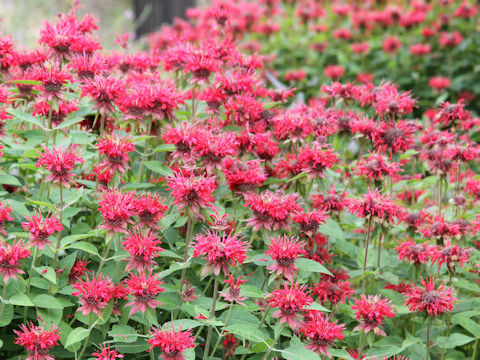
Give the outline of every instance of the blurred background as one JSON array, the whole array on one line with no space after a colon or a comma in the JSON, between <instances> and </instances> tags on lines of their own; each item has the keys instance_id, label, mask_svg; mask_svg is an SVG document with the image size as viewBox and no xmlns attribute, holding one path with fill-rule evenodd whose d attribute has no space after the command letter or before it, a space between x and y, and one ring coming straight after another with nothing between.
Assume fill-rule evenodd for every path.
<instances>
[{"instance_id":1,"label":"blurred background","mask_svg":"<svg viewBox=\"0 0 480 360\"><path fill-rule=\"evenodd\" d=\"M89 13L99 19L98 26L99 26L98 35L104 48L108 49L112 48L116 33L130 33L133 38L142 38L142 36L159 28L161 24L165 22L170 23L175 16L184 17L185 9L208 2L205 0L80 0L81 8L78 15ZM44 21L53 21L58 12L67 12L72 6L73 0L0 0L0 29L3 34L12 34L18 45L30 48L37 46L37 41L41 27Z\"/></svg>"}]
</instances>

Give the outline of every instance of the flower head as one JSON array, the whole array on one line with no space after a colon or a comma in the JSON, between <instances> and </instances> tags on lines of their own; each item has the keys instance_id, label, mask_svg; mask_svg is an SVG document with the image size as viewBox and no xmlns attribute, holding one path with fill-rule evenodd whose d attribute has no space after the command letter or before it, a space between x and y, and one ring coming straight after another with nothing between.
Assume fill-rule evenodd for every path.
<instances>
[{"instance_id":1,"label":"flower head","mask_svg":"<svg viewBox=\"0 0 480 360\"><path fill-rule=\"evenodd\" d=\"M159 194L143 193L136 196L134 201L135 207L136 212L139 218L139 225L142 227L157 229L159 228L158 224L157 224L160 219L164 217L164 213L168 210L167 206L163 204L164 200Z\"/></svg>"},{"instance_id":2,"label":"flower head","mask_svg":"<svg viewBox=\"0 0 480 360\"><path fill-rule=\"evenodd\" d=\"M153 259L163 250L160 246L161 242L155 234L149 229L148 229L143 232L139 232L135 230L131 231L122 243L125 250L130 254L130 258L128 259L128 263L125 270L128 271L134 269L136 269L139 273L156 265L155 261Z\"/></svg>"},{"instance_id":3,"label":"flower head","mask_svg":"<svg viewBox=\"0 0 480 360\"><path fill-rule=\"evenodd\" d=\"M436 248L434 245L431 245L426 242L424 243L418 243L414 240L410 239L403 242L395 248L397 251L399 260L405 260L415 265L420 264L425 264L431 259L435 252Z\"/></svg>"},{"instance_id":4,"label":"flower head","mask_svg":"<svg viewBox=\"0 0 480 360\"><path fill-rule=\"evenodd\" d=\"M280 323L287 323L293 330L297 330L299 326L299 322L298 322L300 314L309 305L313 303L313 299L309 296L305 285L301 285L297 283L292 283L290 285L284 281L283 288L279 287L270 294L268 301L270 307L278 307L278 310L274 312L273 317L276 318L280 318Z\"/></svg>"},{"instance_id":5,"label":"flower head","mask_svg":"<svg viewBox=\"0 0 480 360\"><path fill-rule=\"evenodd\" d=\"M168 189L171 190L171 194L174 199L173 203L178 205L179 210L186 209L189 214L198 216L203 218L203 216L200 212L201 209L212 208L214 199L212 194L216 188L216 184L213 177L205 176L195 177L194 174L185 175L178 172L173 176L168 179Z\"/></svg>"},{"instance_id":6,"label":"flower head","mask_svg":"<svg viewBox=\"0 0 480 360\"><path fill-rule=\"evenodd\" d=\"M336 339L343 340L344 336L342 332L345 327L343 324L337 324L337 321L331 322L328 317L319 311L309 311L304 322L302 324L299 331L303 336L307 338L309 342L306 348L320 354L324 354L331 359L331 355L328 350L328 347L332 345Z\"/></svg>"},{"instance_id":7,"label":"flower head","mask_svg":"<svg viewBox=\"0 0 480 360\"><path fill-rule=\"evenodd\" d=\"M102 193L102 198L99 204L100 208L97 210L101 212L104 222L105 223L99 227L107 230L112 233L117 232L127 233L126 229L128 224L133 222L132 217L135 213L135 205L133 193L125 193L117 189L113 189L111 190L107 190Z\"/></svg>"},{"instance_id":8,"label":"flower head","mask_svg":"<svg viewBox=\"0 0 480 360\"><path fill-rule=\"evenodd\" d=\"M6 204L0 201L0 235L8 236L7 235L7 233L5 229L5 223L8 221L12 221L13 219L10 214L12 212L12 208L7 205L9 204Z\"/></svg>"},{"instance_id":9,"label":"flower head","mask_svg":"<svg viewBox=\"0 0 480 360\"><path fill-rule=\"evenodd\" d=\"M298 241L298 238L286 236L278 237L271 238L271 241L265 254L270 256L276 263L267 267L270 273L275 273L280 276L281 275L288 280L293 281L293 275L298 270L295 266L295 261L300 255L305 254L304 248L305 244L303 241Z\"/></svg>"},{"instance_id":10,"label":"flower head","mask_svg":"<svg viewBox=\"0 0 480 360\"><path fill-rule=\"evenodd\" d=\"M175 331L173 324L171 329L166 327L162 329L154 328L151 334L152 338L147 341L151 346L150 351L157 346L163 352L162 357L163 360L185 360L185 357L182 353L187 349L195 347L195 340L192 335L193 335L191 330L182 331L182 326L180 325L179 331Z\"/></svg>"},{"instance_id":11,"label":"flower head","mask_svg":"<svg viewBox=\"0 0 480 360\"><path fill-rule=\"evenodd\" d=\"M226 158L223 162L223 171L229 188L233 191L244 192L253 191L263 184L267 179L265 171L258 160L243 161L239 160L234 160L230 158Z\"/></svg>"},{"instance_id":12,"label":"flower head","mask_svg":"<svg viewBox=\"0 0 480 360\"><path fill-rule=\"evenodd\" d=\"M241 305L244 305L243 300L247 299L248 298L240 296L241 290L241 285L247 281L241 279L240 275L235 282L234 278L231 274L227 274L227 279L224 280L225 285L227 282L229 285L228 291L226 290L219 294L231 303L235 302Z\"/></svg>"},{"instance_id":13,"label":"flower head","mask_svg":"<svg viewBox=\"0 0 480 360\"><path fill-rule=\"evenodd\" d=\"M30 239L32 244L37 246L41 250L47 245L51 243L48 239L53 234L58 231L62 231L63 227L56 215L54 213L51 217L49 212L43 220L41 212L35 212L35 215L26 218L28 221L22 223L22 228L26 230L30 231Z\"/></svg>"},{"instance_id":14,"label":"flower head","mask_svg":"<svg viewBox=\"0 0 480 360\"><path fill-rule=\"evenodd\" d=\"M84 316L92 312L101 317L101 310L105 308L112 297L113 284L110 278L109 278L101 274L96 277L93 274L90 280L87 275L85 280L79 279L72 287L78 291L71 294L74 296L79 297L81 305L76 311L81 311Z\"/></svg>"},{"instance_id":15,"label":"flower head","mask_svg":"<svg viewBox=\"0 0 480 360\"><path fill-rule=\"evenodd\" d=\"M385 332L380 328L386 316L387 317L391 318L395 316L391 306L391 301L387 299L382 299L379 295L375 296L369 295L368 297L362 294L360 299L356 299L352 309L357 311L355 315L356 319L361 321L360 325L356 326L354 330L362 330L366 333L372 331L376 334L382 336L386 336Z\"/></svg>"},{"instance_id":16,"label":"flower head","mask_svg":"<svg viewBox=\"0 0 480 360\"><path fill-rule=\"evenodd\" d=\"M76 151L78 145L71 145L70 148L60 148L54 147L51 151L45 146L43 146L43 153L41 153L35 167L43 167L50 171L51 174L44 180L48 181L52 181L61 185L62 186L69 188L74 175L71 172L75 167L77 163L84 163L83 159L79 157Z\"/></svg>"},{"instance_id":17,"label":"flower head","mask_svg":"<svg viewBox=\"0 0 480 360\"><path fill-rule=\"evenodd\" d=\"M445 312L453 310L454 308L453 302L457 301L457 299L453 297L453 289L444 287L444 282L436 288L435 285L435 280L433 277L427 280L423 279L421 281L423 288L414 285L408 294L407 292L406 306L409 306L410 311L425 312L432 317Z\"/></svg>"},{"instance_id":18,"label":"flower head","mask_svg":"<svg viewBox=\"0 0 480 360\"><path fill-rule=\"evenodd\" d=\"M27 325L23 324L20 325L21 331L13 330L16 335L15 343L22 346L27 350L28 354L27 360L54 360L54 358L47 353L52 348L57 345L60 339L58 326L52 325L50 329L45 329L45 324L41 326L36 326L30 321Z\"/></svg>"},{"instance_id":19,"label":"flower head","mask_svg":"<svg viewBox=\"0 0 480 360\"><path fill-rule=\"evenodd\" d=\"M237 235L229 234L224 234L221 236L215 231L207 231L206 233L197 235L195 238L193 257L197 257L204 255L207 260L207 264L201 273L205 275L211 271L217 276L219 275L221 270L226 274L229 272L229 265L242 264L247 257L246 252L249 246L242 238Z\"/></svg>"},{"instance_id":20,"label":"flower head","mask_svg":"<svg viewBox=\"0 0 480 360\"><path fill-rule=\"evenodd\" d=\"M463 267L463 263L469 263L469 253L473 249L464 249L456 245L452 245L449 239L447 239L442 249L436 249L432 256L433 263L438 262L439 269L443 263L447 264L448 268L453 272L455 271L455 265L458 264Z\"/></svg>"},{"instance_id":21,"label":"flower head","mask_svg":"<svg viewBox=\"0 0 480 360\"><path fill-rule=\"evenodd\" d=\"M129 168L128 165L129 158L128 154L136 149L130 137L118 137L114 135L107 135L96 144L100 154L105 154L106 160L100 163L100 168L107 170L117 171L121 172L125 172Z\"/></svg>"},{"instance_id":22,"label":"flower head","mask_svg":"<svg viewBox=\"0 0 480 360\"><path fill-rule=\"evenodd\" d=\"M115 350L110 349L107 345L101 345L99 351L92 353L92 356L96 356L95 360L113 360L120 359L124 357L124 355L120 354Z\"/></svg>"},{"instance_id":23,"label":"flower head","mask_svg":"<svg viewBox=\"0 0 480 360\"><path fill-rule=\"evenodd\" d=\"M160 287L164 282L151 273L145 272L138 276L133 274L132 273L126 282L128 288L131 294L135 297L134 301L126 304L126 306L132 305L132 308L130 312L130 316L140 311L145 314L147 307L154 309L163 303L155 299L159 293L164 291L164 288Z\"/></svg>"},{"instance_id":24,"label":"flower head","mask_svg":"<svg viewBox=\"0 0 480 360\"><path fill-rule=\"evenodd\" d=\"M349 212L355 214L359 217L370 218L376 219L381 222L385 221L393 223L395 218L397 219L401 219L404 212L403 208L397 205L391 200L389 196L381 194L377 188L373 190L369 189L368 193L363 195L361 199L355 199L353 198L349 199L347 204Z\"/></svg>"},{"instance_id":25,"label":"flower head","mask_svg":"<svg viewBox=\"0 0 480 360\"><path fill-rule=\"evenodd\" d=\"M10 245L4 241L0 241L0 274L3 274L3 279L5 284L7 284L10 278L16 280L18 274L22 274L24 273L19 267L22 260L30 256L31 252L21 241L14 242Z\"/></svg>"},{"instance_id":26,"label":"flower head","mask_svg":"<svg viewBox=\"0 0 480 360\"><path fill-rule=\"evenodd\" d=\"M323 304L327 302L334 303L332 304L345 303L346 299L350 298L350 296L354 294L354 290L352 290L352 284L348 281L349 276L345 274L347 278L346 279L338 278L335 276L331 276L327 274L322 274L321 281L313 286L312 291L313 295L317 297L319 302Z\"/></svg>"}]
</instances>

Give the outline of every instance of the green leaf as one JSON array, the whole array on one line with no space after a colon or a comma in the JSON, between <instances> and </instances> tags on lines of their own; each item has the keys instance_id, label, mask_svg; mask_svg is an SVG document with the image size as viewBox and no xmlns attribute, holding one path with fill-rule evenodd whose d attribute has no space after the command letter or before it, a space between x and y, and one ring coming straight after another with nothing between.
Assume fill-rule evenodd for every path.
<instances>
[{"instance_id":1,"label":"green leaf","mask_svg":"<svg viewBox=\"0 0 480 360\"><path fill-rule=\"evenodd\" d=\"M67 340L65 344L65 347L69 348L68 347L76 343L80 342L88 336L90 332L88 329L78 327L74 329L73 329L68 336Z\"/></svg>"},{"instance_id":2,"label":"green leaf","mask_svg":"<svg viewBox=\"0 0 480 360\"><path fill-rule=\"evenodd\" d=\"M308 349L301 345L293 345L282 351L282 356L287 360L320 360L321 358L314 352Z\"/></svg>"},{"instance_id":3,"label":"green leaf","mask_svg":"<svg viewBox=\"0 0 480 360\"><path fill-rule=\"evenodd\" d=\"M9 325L13 318L14 313L14 309L13 305L9 304L6 304L0 317L0 327L3 327Z\"/></svg>"},{"instance_id":4,"label":"green leaf","mask_svg":"<svg viewBox=\"0 0 480 360\"><path fill-rule=\"evenodd\" d=\"M67 246L67 249L74 249L81 250L85 252L89 253L93 255L99 256L98 251L98 250L94 245L83 241L78 241L80 242L76 242Z\"/></svg>"},{"instance_id":5,"label":"green leaf","mask_svg":"<svg viewBox=\"0 0 480 360\"><path fill-rule=\"evenodd\" d=\"M158 173L162 175L167 177L169 176L173 176L173 172L170 168L159 161L147 161L143 163L148 169L156 173Z\"/></svg>"},{"instance_id":6,"label":"green leaf","mask_svg":"<svg viewBox=\"0 0 480 360\"><path fill-rule=\"evenodd\" d=\"M22 185L16 177L12 175L6 174L1 174L0 177L0 184L4 185L19 186L19 187L22 186Z\"/></svg>"},{"instance_id":7,"label":"green leaf","mask_svg":"<svg viewBox=\"0 0 480 360\"><path fill-rule=\"evenodd\" d=\"M43 266L41 267L35 268L35 271L48 280L54 284L57 284L56 277L56 275L54 271L51 267Z\"/></svg>"},{"instance_id":8,"label":"green leaf","mask_svg":"<svg viewBox=\"0 0 480 360\"><path fill-rule=\"evenodd\" d=\"M474 336L477 338L480 338L480 325L476 322L467 317L464 313L460 313L455 315L451 318L452 324L457 324L459 325L468 331Z\"/></svg>"},{"instance_id":9,"label":"green leaf","mask_svg":"<svg viewBox=\"0 0 480 360\"><path fill-rule=\"evenodd\" d=\"M55 205L54 204L41 201L35 200L30 200L26 203L30 205L31 204L40 206L44 206L53 209L55 209Z\"/></svg>"},{"instance_id":10,"label":"green leaf","mask_svg":"<svg viewBox=\"0 0 480 360\"><path fill-rule=\"evenodd\" d=\"M318 231L323 234L326 235L333 237L340 240L345 240L345 238L343 232L341 228L336 221L333 220L329 218L327 218L325 223L321 225L318 227Z\"/></svg>"},{"instance_id":11,"label":"green leaf","mask_svg":"<svg viewBox=\"0 0 480 360\"><path fill-rule=\"evenodd\" d=\"M256 286L249 285L247 284L243 284L241 288L241 295L250 298L263 298L263 292Z\"/></svg>"},{"instance_id":12,"label":"green leaf","mask_svg":"<svg viewBox=\"0 0 480 360\"><path fill-rule=\"evenodd\" d=\"M324 312L329 312L331 311L316 302L313 302L313 303L306 307L306 309L311 310L316 310Z\"/></svg>"},{"instance_id":13,"label":"green leaf","mask_svg":"<svg viewBox=\"0 0 480 360\"><path fill-rule=\"evenodd\" d=\"M42 83L41 81L31 80L10 80L9 83L21 84L32 85L42 85Z\"/></svg>"},{"instance_id":14,"label":"green leaf","mask_svg":"<svg viewBox=\"0 0 480 360\"><path fill-rule=\"evenodd\" d=\"M313 260L304 258L298 258L295 263L299 270L302 270L309 273L316 272L331 275L330 271L327 269L321 264Z\"/></svg>"},{"instance_id":15,"label":"green leaf","mask_svg":"<svg viewBox=\"0 0 480 360\"><path fill-rule=\"evenodd\" d=\"M49 295L43 294L36 296L33 300L33 302L37 307L51 309L63 309L63 305L55 298Z\"/></svg>"},{"instance_id":16,"label":"green leaf","mask_svg":"<svg viewBox=\"0 0 480 360\"><path fill-rule=\"evenodd\" d=\"M84 118L82 117L75 117L77 116L73 117L64 121L56 127L55 128L56 130L66 128L70 126L80 122L84 120Z\"/></svg>"},{"instance_id":17,"label":"green leaf","mask_svg":"<svg viewBox=\"0 0 480 360\"><path fill-rule=\"evenodd\" d=\"M443 348L453 348L467 344L475 340L475 338L459 333L453 333L455 334L451 334L448 338L446 337L438 337L437 340L437 345Z\"/></svg>"},{"instance_id":18,"label":"green leaf","mask_svg":"<svg viewBox=\"0 0 480 360\"><path fill-rule=\"evenodd\" d=\"M392 356L398 354L404 350L401 347L390 345L380 347L371 349L366 353L367 357L373 357L382 358L383 356L387 358Z\"/></svg>"},{"instance_id":19,"label":"green leaf","mask_svg":"<svg viewBox=\"0 0 480 360\"><path fill-rule=\"evenodd\" d=\"M24 113L13 109L9 109L8 112L15 117L19 119L30 123L45 129L43 120L42 119L35 117L27 113Z\"/></svg>"},{"instance_id":20,"label":"green leaf","mask_svg":"<svg viewBox=\"0 0 480 360\"><path fill-rule=\"evenodd\" d=\"M9 299L8 300L9 303L13 305L23 306L28 307L33 307L34 305L30 299L26 294L24 294L18 293L20 294L16 294Z\"/></svg>"},{"instance_id":21,"label":"green leaf","mask_svg":"<svg viewBox=\"0 0 480 360\"><path fill-rule=\"evenodd\" d=\"M131 327L127 325L113 325L113 329L108 332L108 335L112 337L116 342L122 342L131 343L136 341L138 337L137 334L136 330Z\"/></svg>"},{"instance_id":22,"label":"green leaf","mask_svg":"<svg viewBox=\"0 0 480 360\"><path fill-rule=\"evenodd\" d=\"M182 330L186 330L198 327L202 325L203 324L198 321L189 319L178 319L173 321L171 321L163 324L162 327L164 326L168 328L171 328L172 324L174 326L175 330L178 330L181 326Z\"/></svg>"},{"instance_id":23,"label":"green leaf","mask_svg":"<svg viewBox=\"0 0 480 360\"><path fill-rule=\"evenodd\" d=\"M163 144L161 145L160 145L153 151L157 152L161 152L174 151L176 150L176 146L173 144Z\"/></svg>"},{"instance_id":24,"label":"green leaf","mask_svg":"<svg viewBox=\"0 0 480 360\"><path fill-rule=\"evenodd\" d=\"M243 338L256 342L261 342L265 340L265 338L262 332L254 326L249 325L245 323L241 324L235 324L224 328L224 331L231 333Z\"/></svg>"}]
</instances>

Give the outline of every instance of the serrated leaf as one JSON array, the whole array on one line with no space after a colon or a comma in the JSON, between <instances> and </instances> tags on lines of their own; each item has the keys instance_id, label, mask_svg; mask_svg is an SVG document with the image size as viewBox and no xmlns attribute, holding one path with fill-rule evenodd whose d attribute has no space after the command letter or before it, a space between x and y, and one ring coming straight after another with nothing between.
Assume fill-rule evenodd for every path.
<instances>
[{"instance_id":1,"label":"serrated leaf","mask_svg":"<svg viewBox=\"0 0 480 360\"><path fill-rule=\"evenodd\" d=\"M282 356L287 360L320 360L321 358L314 352L300 345L293 345L282 351Z\"/></svg>"},{"instance_id":2,"label":"serrated leaf","mask_svg":"<svg viewBox=\"0 0 480 360\"><path fill-rule=\"evenodd\" d=\"M13 109L9 109L8 112L9 113L15 117L23 121L25 121L45 129L43 120L39 118L33 116L27 113L21 112Z\"/></svg>"},{"instance_id":3,"label":"serrated leaf","mask_svg":"<svg viewBox=\"0 0 480 360\"><path fill-rule=\"evenodd\" d=\"M302 270L309 273L314 272L322 273L326 274L331 275L330 271L327 269L321 264L313 260L305 258L298 258L295 263L299 270Z\"/></svg>"},{"instance_id":4,"label":"serrated leaf","mask_svg":"<svg viewBox=\"0 0 480 360\"><path fill-rule=\"evenodd\" d=\"M18 179L15 176L7 174L1 174L0 177L0 184L5 185L17 186L18 187L22 186Z\"/></svg>"},{"instance_id":5,"label":"serrated leaf","mask_svg":"<svg viewBox=\"0 0 480 360\"><path fill-rule=\"evenodd\" d=\"M65 347L69 348L68 347L83 340L89 335L90 331L87 329L79 327L73 329L68 336L67 340L65 344Z\"/></svg>"},{"instance_id":6,"label":"serrated leaf","mask_svg":"<svg viewBox=\"0 0 480 360\"><path fill-rule=\"evenodd\" d=\"M8 300L9 303L13 305L23 306L28 307L33 307L34 305L30 299L26 294L15 294L9 299Z\"/></svg>"},{"instance_id":7,"label":"serrated leaf","mask_svg":"<svg viewBox=\"0 0 480 360\"><path fill-rule=\"evenodd\" d=\"M56 275L54 271L51 267L43 266L41 267L39 267L35 268L35 271L48 280L54 284L58 283L57 282L56 279Z\"/></svg>"},{"instance_id":8,"label":"serrated leaf","mask_svg":"<svg viewBox=\"0 0 480 360\"><path fill-rule=\"evenodd\" d=\"M85 118L76 116L74 117L73 117L64 121L54 128L57 129L55 130L66 128L70 126L80 122L84 120L84 119Z\"/></svg>"},{"instance_id":9,"label":"serrated leaf","mask_svg":"<svg viewBox=\"0 0 480 360\"><path fill-rule=\"evenodd\" d=\"M263 298L263 293L258 287L246 284L243 284L241 288L241 296L244 296L248 298Z\"/></svg>"},{"instance_id":10,"label":"serrated leaf","mask_svg":"<svg viewBox=\"0 0 480 360\"><path fill-rule=\"evenodd\" d=\"M176 146L173 144L161 144L163 145L159 145L154 151L155 152L161 152L174 151L176 150Z\"/></svg>"},{"instance_id":11,"label":"serrated leaf","mask_svg":"<svg viewBox=\"0 0 480 360\"><path fill-rule=\"evenodd\" d=\"M10 304L6 304L0 317L0 327L2 327L6 326L10 324L13 318L14 312L14 306Z\"/></svg>"},{"instance_id":12,"label":"serrated leaf","mask_svg":"<svg viewBox=\"0 0 480 360\"><path fill-rule=\"evenodd\" d=\"M327 218L325 223L321 225L318 227L318 231L323 234L326 235L336 238L336 239L345 240L345 238L342 230L336 221L333 220L329 218Z\"/></svg>"},{"instance_id":13,"label":"serrated leaf","mask_svg":"<svg viewBox=\"0 0 480 360\"><path fill-rule=\"evenodd\" d=\"M127 325L113 325L113 329L108 332L108 335L112 337L114 341L118 342L122 342L131 343L136 341L138 337L136 330L131 327Z\"/></svg>"},{"instance_id":14,"label":"serrated leaf","mask_svg":"<svg viewBox=\"0 0 480 360\"><path fill-rule=\"evenodd\" d=\"M55 298L52 296L44 294L43 294L36 296L32 301L37 307L51 309L62 309L64 308L62 304Z\"/></svg>"},{"instance_id":15,"label":"serrated leaf","mask_svg":"<svg viewBox=\"0 0 480 360\"><path fill-rule=\"evenodd\" d=\"M227 327L223 330L232 333L240 337L256 342L261 342L265 340L265 338L263 334L260 330L255 327L252 326L245 323L241 324L235 324Z\"/></svg>"},{"instance_id":16,"label":"serrated leaf","mask_svg":"<svg viewBox=\"0 0 480 360\"><path fill-rule=\"evenodd\" d=\"M77 242L76 242L67 246L67 249L74 249L81 250L85 252L89 253L93 255L99 256L98 249L92 244L83 241L79 241Z\"/></svg>"},{"instance_id":17,"label":"serrated leaf","mask_svg":"<svg viewBox=\"0 0 480 360\"><path fill-rule=\"evenodd\" d=\"M170 168L159 161L147 161L145 162L144 163L145 167L154 172L162 175L167 177L169 176L173 176L173 172Z\"/></svg>"},{"instance_id":18,"label":"serrated leaf","mask_svg":"<svg viewBox=\"0 0 480 360\"><path fill-rule=\"evenodd\" d=\"M459 333L453 333L455 334L451 334L448 338L446 337L438 337L437 340L437 345L443 348L453 348L467 344L475 340L475 338Z\"/></svg>"}]
</instances>

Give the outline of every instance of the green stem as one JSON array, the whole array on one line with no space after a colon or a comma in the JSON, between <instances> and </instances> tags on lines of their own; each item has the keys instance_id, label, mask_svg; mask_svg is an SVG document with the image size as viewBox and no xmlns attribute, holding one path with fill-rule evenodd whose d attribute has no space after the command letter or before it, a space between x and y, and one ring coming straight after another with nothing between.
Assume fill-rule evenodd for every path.
<instances>
[{"instance_id":1,"label":"green stem","mask_svg":"<svg viewBox=\"0 0 480 360\"><path fill-rule=\"evenodd\" d=\"M90 335L92 328L93 312L90 312L89 317L89 330L90 330L85 340L85 342L78 357L78 359L80 359L81 360L84 353L87 347L89 341Z\"/></svg>"},{"instance_id":2,"label":"green stem","mask_svg":"<svg viewBox=\"0 0 480 360\"><path fill-rule=\"evenodd\" d=\"M140 182L141 179L144 162L144 160L147 155L148 150L149 146L149 138L145 139L145 145L144 150L139 167L136 178L137 182ZM152 125L152 118L150 115L148 118L147 129L147 133L145 135L150 136Z\"/></svg>"},{"instance_id":3,"label":"green stem","mask_svg":"<svg viewBox=\"0 0 480 360\"><path fill-rule=\"evenodd\" d=\"M216 304L218 296L218 288L219 284L218 277L215 277L214 284L214 289L212 302L210 314L210 321L211 319L212 321L215 316L215 312ZM204 352L203 359L204 360L208 359L208 354L212 335L213 327L212 325L209 325L207 335Z\"/></svg>"},{"instance_id":4,"label":"green stem","mask_svg":"<svg viewBox=\"0 0 480 360\"><path fill-rule=\"evenodd\" d=\"M260 329L265 321L268 315L271 308L270 306L266 309L268 310L265 310L261 320L257 328L258 329Z\"/></svg>"},{"instance_id":5,"label":"green stem","mask_svg":"<svg viewBox=\"0 0 480 360\"><path fill-rule=\"evenodd\" d=\"M100 274L103 268L105 263L105 259L107 258L109 252L114 241L114 236L111 237L107 235L107 245L103 254L101 262L97 271L98 274Z\"/></svg>"},{"instance_id":6,"label":"green stem","mask_svg":"<svg viewBox=\"0 0 480 360\"><path fill-rule=\"evenodd\" d=\"M1 318L6 304L6 300L8 284L4 282L4 287L3 287L1 303L0 308L0 320Z\"/></svg>"},{"instance_id":7,"label":"green stem","mask_svg":"<svg viewBox=\"0 0 480 360\"><path fill-rule=\"evenodd\" d=\"M35 246L32 260L31 267L29 272L28 277L26 292L27 297L29 296L30 290L31 280L33 272L33 270L35 267L36 260L38 253L38 248L39 247ZM28 308L26 307L25 306L24 313L24 318L23 322L26 323L26 320Z\"/></svg>"},{"instance_id":8,"label":"green stem","mask_svg":"<svg viewBox=\"0 0 480 360\"><path fill-rule=\"evenodd\" d=\"M282 324L279 330L279 331L275 337L271 346L269 346L269 349L266 354L264 358L264 359L268 359L268 357L273 350L273 349L280 337L283 330L284 325Z\"/></svg>"},{"instance_id":9,"label":"green stem","mask_svg":"<svg viewBox=\"0 0 480 360\"><path fill-rule=\"evenodd\" d=\"M223 338L223 334L222 336L219 336L217 340L210 356L210 360L212 360L216 350L217 350L218 347L222 338ZM230 304L226 317L225 322L225 326L228 326L228 321L230 317L231 311L233 307L233 303L230 303Z\"/></svg>"},{"instance_id":10,"label":"green stem","mask_svg":"<svg viewBox=\"0 0 480 360\"><path fill-rule=\"evenodd\" d=\"M367 265L368 251L370 241L372 224L373 218L370 216L368 220L367 232L366 236L365 247L365 251L363 269L362 291L362 293L365 293L366 284L366 280L365 275Z\"/></svg>"},{"instance_id":11,"label":"green stem","mask_svg":"<svg viewBox=\"0 0 480 360\"><path fill-rule=\"evenodd\" d=\"M478 338L475 340L473 352L471 360L477 360L478 346L479 340Z\"/></svg>"},{"instance_id":12,"label":"green stem","mask_svg":"<svg viewBox=\"0 0 480 360\"><path fill-rule=\"evenodd\" d=\"M55 274L55 270L58 260L58 256L60 244L62 238L61 233L61 231L58 231L56 245L55 243L54 258L52 264L52 268ZM64 208L63 193L63 187L61 184L59 188L60 195L60 199L59 220L61 224L62 222ZM54 284L50 282L48 290L48 292L50 295Z\"/></svg>"},{"instance_id":13,"label":"green stem","mask_svg":"<svg viewBox=\"0 0 480 360\"><path fill-rule=\"evenodd\" d=\"M428 323L427 328L427 337L426 342L427 340L426 347L426 360L429 360L430 352L430 323Z\"/></svg>"}]
</instances>

